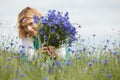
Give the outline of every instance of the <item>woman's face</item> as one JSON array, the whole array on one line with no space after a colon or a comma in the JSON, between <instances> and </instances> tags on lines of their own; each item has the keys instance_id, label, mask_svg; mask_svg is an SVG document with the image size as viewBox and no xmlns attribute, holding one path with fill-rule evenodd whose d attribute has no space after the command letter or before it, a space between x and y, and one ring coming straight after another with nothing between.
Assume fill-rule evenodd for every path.
<instances>
[{"instance_id":1,"label":"woman's face","mask_svg":"<svg viewBox=\"0 0 120 80\"><path fill-rule=\"evenodd\" d=\"M30 19L25 19L23 23L23 25L24 23L23 28L25 31L26 32L31 36L35 36L38 32L36 27L37 25L36 23L35 25L33 18L28 18Z\"/></svg>"}]
</instances>

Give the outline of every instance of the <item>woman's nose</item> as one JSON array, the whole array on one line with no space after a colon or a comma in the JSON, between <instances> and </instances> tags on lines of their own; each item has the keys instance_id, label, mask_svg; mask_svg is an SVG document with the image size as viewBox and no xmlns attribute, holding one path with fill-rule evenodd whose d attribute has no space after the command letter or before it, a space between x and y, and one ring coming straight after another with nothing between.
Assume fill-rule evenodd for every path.
<instances>
[{"instance_id":1,"label":"woman's nose","mask_svg":"<svg viewBox=\"0 0 120 80\"><path fill-rule=\"evenodd\" d=\"M28 27L27 25L28 30L32 30L32 27L28 25Z\"/></svg>"}]
</instances>

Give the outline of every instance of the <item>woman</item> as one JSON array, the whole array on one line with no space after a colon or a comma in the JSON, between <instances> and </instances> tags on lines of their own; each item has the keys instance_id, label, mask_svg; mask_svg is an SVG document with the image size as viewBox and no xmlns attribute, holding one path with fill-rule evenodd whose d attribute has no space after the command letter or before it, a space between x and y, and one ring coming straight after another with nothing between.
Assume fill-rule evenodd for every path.
<instances>
[{"instance_id":1,"label":"woman","mask_svg":"<svg viewBox=\"0 0 120 80\"><path fill-rule=\"evenodd\" d=\"M42 15L36 10L36 9L28 7L25 8L19 13L18 18L18 24L19 36L22 40L22 41L24 48L22 52L24 52L29 60L33 59L34 56L37 55L37 54L39 50L39 53L47 52L49 56L52 56L57 57L57 55L53 47L51 46L47 47L49 48L45 47L41 47L40 49L40 43L37 37L37 34L38 32L36 28L37 24L34 23L34 21L33 16L36 15L39 17ZM50 53L53 52L52 54Z\"/></svg>"},{"instance_id":2,"label":"woman","mask_svg":"<svg viewBox=\"0 0 120 80\"><path fill-rule=\"evenodd\" d=\"M34 58L35 55L36 57L39 52L40 54L46 52L47 52L48 55L53 57L56 58L57 56L57 54L55 50L52 46L46 47L42 47L44 46L40 47L41 44L40 43L39 37L38 39L37 34L38 32L36 27L37 25L38 24L34 23L34 19L33 16L36 15L38 17L42 16L41 15L39 11L33 8L27 7L25 8L19 13L18 18L18 24L19 36L21 39L24 47L22 51L24 54L25 52L25 57L26 55L28 59L31 60ZM66 54L65 51L62 53Z\"/></svg>"}]
</instances>

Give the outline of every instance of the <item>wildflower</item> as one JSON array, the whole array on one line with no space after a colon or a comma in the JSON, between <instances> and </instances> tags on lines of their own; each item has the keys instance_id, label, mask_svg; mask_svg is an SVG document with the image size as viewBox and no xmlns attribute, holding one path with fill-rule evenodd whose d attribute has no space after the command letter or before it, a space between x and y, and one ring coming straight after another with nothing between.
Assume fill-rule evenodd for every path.
<instances>
[{"instance_id":1,"label":"wildflower","mask_svg":"<svg viewBox=\"0 0 120 80\"><path fill-rule=\"evenodd\" d=\"M97 61L95 59L91 61L94 63Z\"/></svg>"},{"instance_id":2,"label":"wildflower","mask_svg":"<svg viewBox=\"0 0 120 80\"><path fill-rule=\"evenodd\" d=\"M12 46L11 47L15 44L12 42L8 43Z\"/></svg>"},{"instance_id":3,"label":"wildflower","mask_svg":"<svg viewBox=\"0 0 120 80\"><path fill-rule=\"evenodd\" d=\"M93 66L93 62L88 62L88 66L91 66L89 67Z\"/></svg>"},{"instance_id":4,"label":"wildflower","mask_svg":"<svg viewBox=\"0 0 120 80\"><path fill-rule=\"evenodd\" d=\"M8 57L8 61L11 61L13 59L10 57Z\"/></svg>"},{"instance_id":5,"label":"wildflower","mask_svg":"<svg viewBox=\"0 0 120 80\"><path fill-rule=\"evenodd\" d=\"M22 49L26 47L22 45L19 45L19 48L23 48Z\"/></svg>"},{"instance_id":6,"label":"wildflower","mask_svg":"<svg viewBox=\"0 0 120 80\"><path fill-rule=\"evenodd\" d=\"M84 53L86 50L86 48L83 48Z\"/></svg>"},{"instance_id":7,"label":"wildflower","mask_svg":"<svg viewBox=\"0 0 120 80\"><path fill-rule=\"evenodd\" d=\"M65 64L69 66L72 65L72 62L67 60L66 62L65 60Z\"/></svg>"},{"instance_id":8,"label":"wildflower","mask_svg":"<svg viewBox=\"0 0 120 80\"><path fill-rule=\"evenodd\" d=\"M108 62L108 60L106 59L102 61L104 62L103 63L106 65Z\"/></svg>"},{"instance_id":9,"label":"wildflower","mask_svg":"<svg viewBox=\"0 0 120 80\"><path fill-rule=\"evenodd\" d=\"M44 40L47 40L48 38L48 36L44 35Z\"/></svg>"},{"instance_id":10,"label":"wildflower","mask_svg":"<svg viewBox=\"0 0 120 80\"><path fill-rule=\"evenodd\" d=\"M105 41L108 43L111 41L107 40Z\"/></svg>"},{"instance_id":11,"label":"wildflower","mask_svg":"<svg viewBox=\"0 0 120 80\"><path fill-rule=\"evenodd\" d=\"M24 74L18 74L19 77L24 77Z\"/></svg>"},{"instance_id":12,"label":"wildflower","mask_svg":"<svg viewBox=\"0 0 120 80\"><path fill-rule=\"evenodd\" d=\"M115 56L119 55L118 54L118 52L115 51L111 53L114 55Z\"/></svg>"},{"instance_id":13,"label":"wildflower","mask_svg":"<svg viewBox=\"0 0 120 80\"><path fill-rule=\"evenodd\" d=\"M91 55L92 53L93 52L89 51L88 54Z\"/></svg>"},{"instance_id":14,"label":"wildflower","mask_svg":"<svg viewBox=\"0 0 120 80\"><path fill-rule=\"evenodd\" d=\"M81 25L79 23L78 28L81 28Z\"/></svg>"},{"instance_id":15,"label":"wildflower","mask_svg":"<svg viewBox=\"0 0 120 80\"><path fill-rule=\"evenodd\" d=\"M38 23L41 22L41 24L38 24L38 29L40 37L39 37L41 41L41 43L42 43L46 42L47 46L53 46L57 48L58 48L62 45L65 44L69 44L70 47L72 42L77 40L75 35L76 35L77 32L75 27L70 23L68 15L70 13L66 12L64 15L64 17L61 12L54 10L48 10L48 14L47 12L46 16L39 17L41 18L39 20L38 18ZM36 22L36 17L35 20Z\"/></svg>"},{"instance_id":16,"label":"wildflower","mask_svg":"<svg viewBox=\"0 0 120 80\"><path fill-rule=\"evenodd\" d=\"M60 68L61 67L61 63L58 61L56 61L53 63L56 68Z\"/></svg>"},{"instance_id":17,"label":"wildflower","mask_svg":"<svg viewBox=\"0 0 120 80\"><path fill-rule=\"evenodd\" d=\"M48 71L48 73L53 73L53 69L50 68Z\"/></svg>"},{"instance_id":18,"label":"wildflower","mask_svg":"<svg viewBox=\"0 0 120 80\"><path fill-rule=\"evenodd\" d=\"M48 80L48 77L44 77L44 80Z\"/></svg>"},{"instance_id":19,"label":"wildflower","mask_svg":"<svg viewBox=\"0 0 120 80\"><path fill-rule=\"evenodd\" d=\"M6 46L5 49L7 50L11 47Z\"/></svg>"},{"instance_id":20,"label":"wildflower","mask_svg":"<svg viewBox=\"0 0 120 80\"><path fill-rule=\"evenodd\" d=\"M110 79L112 78L112 75L110 74L105 74L106 77Z\"/></svg>"},{"instance_id":21,"label":"wildflower","mask_svg":"<svg viewBox=\"0 0 120 80\"><path fill-rule=\"evenodd\" d=\"M33 16L34 20L34 23L38 24L39 22L38 23L39 18L35 15Z\"/></svg>"},{"instance_id":22,"label":"wildflower","mask_svg":"<svg viewBox=\"0 0 120 80\"><path fill-rule=\"evenodd\" d=\"M11 67L9 66L4 66L4 68L8 69L9 68Z\"/></svg>"},{"instance_id":23,"label":"wildflower","mask_svg":"<svg viewBox=\"0 0 120 80\"><path fill-rule=\"evenodd\" d=\"M51 33L55 33L55 29L53 27L50 31Z\"/></svg>"},{"instance_id":24,"label":"wildflower","mask_svg":"<svg viewBox=\"0 0 120 80\"><path fill-rule=\"evenodd\" d=\"M40 29L40 33L42 36L45 32L44 33L44 28L42 28Z\"/></svg>"},{"instance_id":25,"label":"wildflower","mask_svg":"<svg viewBox=\"0 0 120 80\"><path fill-rule=\"evenodd\" d=\"M94 37L97 35L93 34L93 38Z\"/></svg>"}]
</instances>

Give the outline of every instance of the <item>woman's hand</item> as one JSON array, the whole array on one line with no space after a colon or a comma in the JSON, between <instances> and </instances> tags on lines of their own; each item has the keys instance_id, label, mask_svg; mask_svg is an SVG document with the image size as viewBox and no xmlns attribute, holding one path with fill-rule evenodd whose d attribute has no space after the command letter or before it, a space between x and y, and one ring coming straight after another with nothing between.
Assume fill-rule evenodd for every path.
<instances>
[{"instance_id":1,"label":"woman's hand","mask_svg":"<svg viewBox=\"0 0 120 80\"><path fill-rule=\"evenodd\" d=\"M57 58L57 54L54 47L53 46L49 46L47 47L43 47L39 49L39 53L41 54L42 53L47 52L48 55L53 57Z\"/></svg>"}]
</instances>

